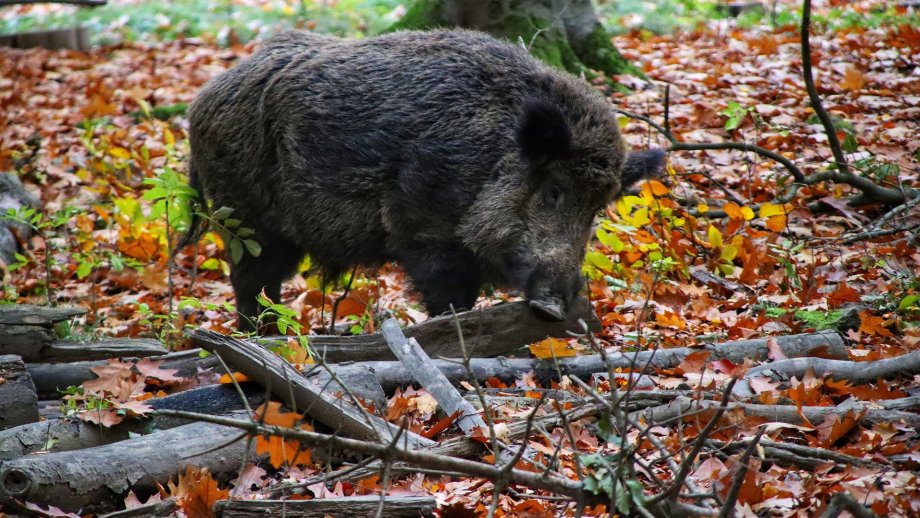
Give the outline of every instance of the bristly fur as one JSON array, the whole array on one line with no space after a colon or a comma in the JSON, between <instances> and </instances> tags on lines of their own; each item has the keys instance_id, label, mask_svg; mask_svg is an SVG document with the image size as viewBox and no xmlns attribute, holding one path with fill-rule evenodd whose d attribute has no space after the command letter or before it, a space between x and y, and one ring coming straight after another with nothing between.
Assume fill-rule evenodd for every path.
<instances>
[{"instance_id":1,"label":"bristly fur","mask_svg":"<svg viewBox=\"0 0 920 518\"><path fill-rule=\"evenodd\" d=\"M272 39L259 51L205 86L190 107L191 168L213 205L234 207L244 226L254 228L263 253L258 257L247 256L231 270L240 313L255 315L255 296L264 288L269 297L278 300L281 281L293 273L305 253L327 272L397 260L409 275L431 313L472 306L484 281L518 287L532 299L567 301L580 287L580 268L595 212L621 191L625 147L606 99L582 80L542 64L518 46L472 31L445 30L429 32L399 32L356 41L301 32L287 32Z\"/></svg>"}]
</instances>

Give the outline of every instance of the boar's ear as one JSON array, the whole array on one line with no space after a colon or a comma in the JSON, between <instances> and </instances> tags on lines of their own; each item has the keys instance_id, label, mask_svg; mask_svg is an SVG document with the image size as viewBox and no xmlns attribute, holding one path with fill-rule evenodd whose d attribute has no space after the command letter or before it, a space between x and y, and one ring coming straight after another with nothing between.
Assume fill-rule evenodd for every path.
<instances>
[{"instance_id":1,"label":"boar's ear","mask_svg":"<svg viewBox=\"0 0 920 518\"><path fill-rule=\"evenodd\" d=\"M564 158L571 154L572 139L571 132L564 115L558 108L548 103L534 99L529 99L523 103L516 133L516 141L521 151L523 158L533 166L538 166L550 160Z\"/></svg>"},{"instance_id":2,"label":"boar's ear","mask_svg":"<svg viewBox=\"0 0 920 518\"><path fill-rule=\"evenodd\" d=\"M650 178L657 176L664 164L665 153L660 149L653 149L637 152L631 152L627 154L621 173L621 189L625 190L640 180Z\"/></svg>"}]
</instances>

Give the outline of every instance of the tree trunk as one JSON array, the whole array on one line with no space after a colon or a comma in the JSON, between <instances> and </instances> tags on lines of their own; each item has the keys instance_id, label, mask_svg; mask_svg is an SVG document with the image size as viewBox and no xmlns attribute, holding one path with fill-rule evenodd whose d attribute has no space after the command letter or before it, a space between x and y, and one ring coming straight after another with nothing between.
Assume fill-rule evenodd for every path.
<instances>
[{"instance_id":1,"label":"tree trunk","mask_svg":"<svg viewBox=\"0 0 920 518\"><path fill-rule=\"evenodd\" d=\"M535 56L552 66L591 78L601 75L607 78L613 74L629 73L642 76L641 71L622 57L611 41L611 37L600 24L591 0L415 0L405 15L389 30L412 29L429 29L437 27L462 27L480 30L525 46Z\"/></svg>"}]
</instances>

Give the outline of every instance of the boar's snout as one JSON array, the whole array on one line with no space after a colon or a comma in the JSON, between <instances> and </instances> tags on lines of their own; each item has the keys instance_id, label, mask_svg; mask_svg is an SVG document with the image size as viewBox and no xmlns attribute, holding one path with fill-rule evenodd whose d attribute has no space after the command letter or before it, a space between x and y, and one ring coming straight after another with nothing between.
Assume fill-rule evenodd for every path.
<instances>
[{"instance_id":1,"label":"boar's snout","mask_svg":"<svg viewBox=\"0 0 920 518\"><path fill-rule=\"evenodd\" d=\"M525 293L531 308L541 317L551 321L563 321L567 311L583 285L583 279L580 272L580 267L561 269L552 264L542 264L534 268L526 285Z\"/></svg>"}]
</instances>

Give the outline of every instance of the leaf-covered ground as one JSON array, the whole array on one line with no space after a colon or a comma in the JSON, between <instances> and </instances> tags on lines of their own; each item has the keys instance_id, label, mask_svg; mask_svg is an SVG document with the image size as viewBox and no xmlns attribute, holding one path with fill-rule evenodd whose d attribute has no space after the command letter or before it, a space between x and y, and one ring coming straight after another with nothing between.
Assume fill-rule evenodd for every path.
<instances>
[{"instance_id":1,"label":"leaf-covered ground","mask_svg":"<svg viewBox=\"0 0 920 518\"><path fill-rule=\"evenodd\" d=\"M176 192L188 151L184 107L207 80L249 54L259 43L218 46L214 37L103 46L88 53L0 48L0 170L15 170L44 203L45 213L30 219L37 231L16 263L3 268L5 300L81 304L93 310L78 332L92 335L159 336L182 348L181 329L192 324L229 332L234 324L223 240L216 233L178 254L170 276L168 247L176 242L186 217L161 193ZM920 255L916 248L920 214L915 208L890 215L885 207L850 207L840 201L850 191L829 183L803 188L790 202L777 203L776 197L791 179L779 164L747 152L720 150L670 153L667 175L606 209L584 264L591 298L604 327L598 338L614 350L672 347L834 328L845 334L851 360L878 360L917 351L920 340ZM615 39L625 56L640 64L653 82L619 78L636 93L610 95L621 108L666 124L681 142L750 142L781 154L808 174L828 168L827 140L808 103L801 77L801 51L797 26L741 28L722 21L697 31L658 36L638 31ZM816 29L811 43L818 89L858 172L892 187L917 188L920 160L920 27L890 24L875 28ZM737 509L749 515L812 516L837 492L846 490L879 515L917 516L920 511L918 431L897 423L865 425L851 419L773 431L770 438L837 451L883 464L893 455L908 456L915 470L828 466L814 471L754 459ZM379 272L361 272L339 310L340 322L355 332L373 332L378 321L392 312L407 322L425 318L398 267L389 266ZM752 386L756 401L829 407L853 398L874 402L920 394L920 377L901 377L858 386L808 375L803 378ZM435 492L450 511L486 510L493 495L491 482L417 475L396 481L398 492ZM306 274L285 284L283 299L305 331L324 327L339 288L324 291L319 277ZM612 448L587 421L531 439L531 445L550 456L559 444L560 471L576 476L575 453L609 453ZM675 370L649 373L654 388L718 388L748 367L697 357ZM439 422L435 403L425 392L409 389L391 398L388 418L410 417L414 431L424 431ZM499 516L552 516L564 508L534 491L503 493ZM711 456L698 465L691 477L703 488L726 492L734 459ZM285 477L304 478L322 468L300 458L302 466L273 477L260 468L243 475L245 489L234 496L251 497ZM104 382L86 389L123 403L143 399L146 374L127 388ZM667 145L646 122L623 118L624 133L634 147ZM379 479L310 490L315 498L379 492ZM188 471L168 490L185 496L212 486L208 474ZM565 343L541 343L531 349L539 358L587 351L587 345L574 339ZM762 421L738 413L719 439L750 437ZM492 408L497 419L521 419L530 410L509 404ZM685 438L663 426L657 436L675 448ZM259 446L276 457L286 446L278 442ZM525 376L517 387L543 389ZM585 397L579 388L562 384L577 397ZM114 368L101 376L130 376ZM491 294L483 303L515 294ZM666 108L663 84L670 84ZM585 515L602 515L600 506Z\"/></svg>"}]
</instances>

